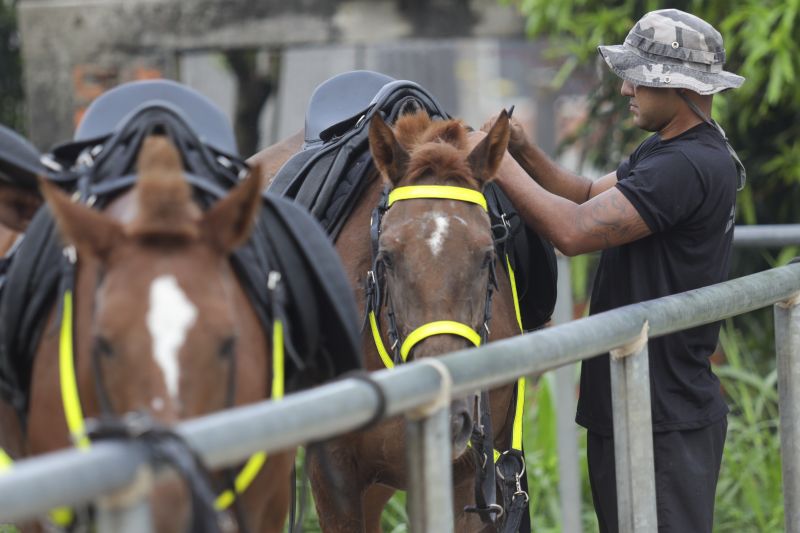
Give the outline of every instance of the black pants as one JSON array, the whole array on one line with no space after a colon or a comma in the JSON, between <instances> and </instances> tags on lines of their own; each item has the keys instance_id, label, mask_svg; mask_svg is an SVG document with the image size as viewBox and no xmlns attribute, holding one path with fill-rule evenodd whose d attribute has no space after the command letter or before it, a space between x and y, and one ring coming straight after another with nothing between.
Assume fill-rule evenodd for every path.
<instances>
[{"instance_id":1,"label":"black pants","mask_svg":"<svg viewBox=\"0 0 800 533\"><path fill-rule=\"evenodd\" d=\"M712 533L715 493L727 429L727 417L713 424L696 430L653 433L658 531L673 533ZM587 435L587 452L589 475L595 509L601 533L618 533L618 525L615 467L613 438L601 436L590 431Z\"/></svg>"}]
</instances>

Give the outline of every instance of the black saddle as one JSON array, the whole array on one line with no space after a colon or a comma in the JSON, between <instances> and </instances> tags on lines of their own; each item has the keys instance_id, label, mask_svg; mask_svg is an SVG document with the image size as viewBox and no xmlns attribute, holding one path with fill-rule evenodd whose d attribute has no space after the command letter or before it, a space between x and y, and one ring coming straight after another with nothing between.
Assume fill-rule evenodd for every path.
<instances>
[{"instance_id":1,"label":"black saddle","mask_svg":"<svg viewBox=\"0 0 800 533\"><path fill-rule=\"evenodd\" d=\"M305 142L307 147L329 141L333 137L352 128L371 103L376 94L387 84L396 80L383 74L371 71L359 70L339 74L320 84L312 94L307 107L305 122Z\"/></svg>"},{"instance_id":2,"label":"black saddle","mask_svg":"<svg viewBox=\"0 0 800 533\"><path fill-rule=\"evenodd\" d=\"M296 390L363 366L355 302L341 263L328 237L313 218L297 204L264 193L262 208L249 241L233 253L231 263L264 326L270 330L277 311L287 318L287 355L294 353L293 363L287 366L287 391ZM198 123L190 117L208 102L186 87L162 81L135 83L132 92L122 86L85 116L91 124L81 123L75 141L64 145L59 159L67 169L52 176L53 181L99 209L134 184L136 159L143 139L150 134L166 135L178 148L196 200L206 209L238 183L247 166L236 153L232 129L218 110ZM24 416L34 356L47 311L57 299L61 274L62 246L49 211L46 207L35 216L8 273L8 282L0 304L0 383L5 385L0 390ZM266 272L280 272L287 299L280 310L266 283ZM113 117L123 117L116 123L101 111L112 101L128 109L113 108ZM147 94L166 94L172 95L165 99L144 100ZM198 125L213 129L204 135L193 130Z\"/></svg>"},{"instance_id":3,"label":"black saddle","mask_svg":"<svg viewBox=\"0 0 800 533\"><path fill-rule=\"evenodd\" d=\"M315 92L307 112L307 120L316 124L314 132L307 133L305 148L287 161L272 180L268 190L273 193L291 198L305 207L320 221L324 229L335 239L366 183L367 173L373 168L368 141L368 125L374 113L381 113L387 123L393 123L399 115L411 109L424 109L434 118L445 118L449 116L431 94L416 83L405 80L395 80L382 74L366 71L357 71L340 75L320 85ZM349 100L346 108L339 105L340 100ZM352 91L359 82L363 82L358 91ZM320 139L313 138L318 133Z\"/></svg>"},{"instance_id":4,"label":"black saddle","mask_svg":"<svg viewBox=\"0 0 800 533\"><path fill-rule=\"evenodd\" d=\"M37 149L26 139L14 131L0 124L0 181L26 189L37 189L37 176L45 176L49 171L41 162L41 157Z\"/></svg>"}]
</instances>

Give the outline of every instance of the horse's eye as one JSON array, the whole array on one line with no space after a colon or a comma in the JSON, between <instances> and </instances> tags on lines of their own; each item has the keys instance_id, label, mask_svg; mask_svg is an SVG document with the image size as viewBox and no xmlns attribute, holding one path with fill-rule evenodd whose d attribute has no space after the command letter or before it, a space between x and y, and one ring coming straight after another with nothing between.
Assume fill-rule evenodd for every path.
<instances>
[{"instance_id":1,"label":"horse's eye","mask_svg":"<svg viewBox=\"0 0 800 533\"><path fill-rule=\"evenodd\" d=\"M219 353L220 357L225 358L231 358L235 355L236 345L236 339L233 335L224 339L221 343L219 347Z\"/></svg>"},{"instance_id":2,"label":"horse's eye","mask_svg":"<svg viewBox=\"0 0 800 533\"><path fill-rule=\"evenodd\" d=\"M101 336L97 336L94 340L93 350L96 356L110 357L114 355L114 351L112 346L110 342L106 338Z\"/></svg>"},{"instance_id":3,"label":"horse's eye","mask_svg":"<svg viewBox=\"0 0 800 533\"><path fill-rule=\"evenodd\" d=\"M393 262L391 254L384 250L379 253L378 259L386 268L391 269L393 266Z\"/></svg>"},{"instance_id":4,"label":"horse's eye","mask_svg":"<svg viewBox=\"0 0 800 533\"><path fill-rule=\"evenodd\" d=\"M484 256L483 262L481 266L482 270L487 268L495 261L495 257L494 250L490 250L492 251L487 251Z\"/></svg>"}]
</instances>

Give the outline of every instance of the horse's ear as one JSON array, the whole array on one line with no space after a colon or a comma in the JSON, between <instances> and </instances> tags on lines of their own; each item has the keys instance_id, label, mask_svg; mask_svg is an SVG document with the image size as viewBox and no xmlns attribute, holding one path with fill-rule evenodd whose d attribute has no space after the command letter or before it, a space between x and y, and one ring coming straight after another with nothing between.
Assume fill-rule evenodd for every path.
<instances>
[{"instance_id":1,"label":"horse's ear","mask_svg":"<svg viewBox=\"0 0 800 533\"><path fill-rule=\"evenodd\" d=\"M10 184L0 183L0 224L18 232L24 232L36 212L41 205L43 201L42 197L37 190L15 186Z\"/></svg>"},{"instance_id":2,"label":"horse's ear","mask_svg":"<svg viewBox=\"0 0 800 533\"><path fill-rule=\"evenodd\" d=\"M124 230L118 222L89 207L71 201L70 197L53 184L40 178L39 187L54 216L61 235L66 242L75 246L79 252L89 253L102 260L106 260L115 244L119 243L124 237Z\"/></svg>"},{"instance_id":3,"label":"horse's ear","mask_svg":"<svg viewBox=\"0 0 800 533\"><path fill-rule=\"evenodd\" d=\"M201 223L203 235L220 253L227 254L246 241L250 234L262 201L263 172L260 163L253 165L247 178L241 182L224 197L214 204L203 216Z\"/></svg>"},{"instance_id":4,"label":"horse's ear","mask_svg":"<svg viewBox=\"0 0 800 533\"><path fill-rule=\"evenodd\" d=\"M506 151L510 136L509 119L507 112L503 110L484 139L479 142L468 156L468 162L473 171L473 175L479 180L484 183L490 181L494 176L498 169Z\"/></svg>"},{"instance_id":5,"label":"horse's ear","mask_svg":"<svg viewBox=\"0 0 800 533\"><path fill-rule=\"evenodd\" d=\"M369 142L373 160L381 174L392 183L396 185L405 174L409 158L407 151L400 145L391 129L386 124L380 115L376 113L370 121L369 136Z\"/></svg>"}]
</instances>

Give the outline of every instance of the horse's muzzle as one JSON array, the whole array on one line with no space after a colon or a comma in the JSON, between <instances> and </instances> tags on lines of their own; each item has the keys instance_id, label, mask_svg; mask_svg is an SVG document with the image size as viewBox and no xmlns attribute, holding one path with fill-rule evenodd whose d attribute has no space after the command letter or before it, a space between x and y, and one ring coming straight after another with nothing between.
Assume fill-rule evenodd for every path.
<instances>
[{"instance_id":1,"label":"horse's muzzle","mask_svg":"<svg viewBox=\"0 0 800 533\"><path fill-rule=\"evenodd\" d=\"M473 422L472 417L472 413L470 407L471 403L466 399L455 400L451 403L450 414L451 433L452 443L452 453L453 459L460 457L465 451L471 435Z\"/></svg>"}]
</instances>

